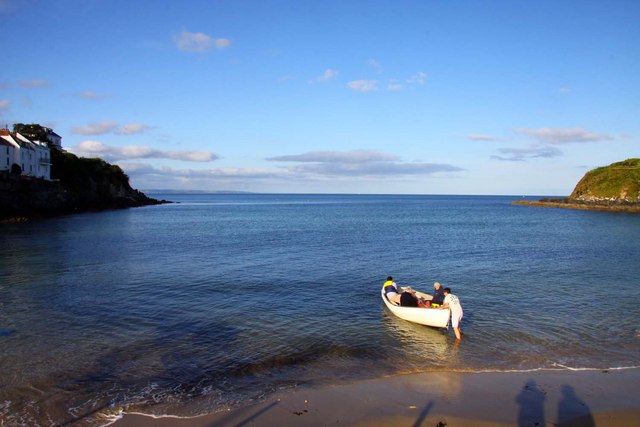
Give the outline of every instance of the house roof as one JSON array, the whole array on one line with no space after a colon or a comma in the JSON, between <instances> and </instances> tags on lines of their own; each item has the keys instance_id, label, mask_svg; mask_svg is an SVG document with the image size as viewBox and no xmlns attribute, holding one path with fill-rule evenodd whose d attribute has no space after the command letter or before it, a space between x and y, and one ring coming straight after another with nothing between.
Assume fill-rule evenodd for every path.
<instances>
[{"instance_id":1,"label":"house roof","mask_svg":"<svg viewBox=\"0 0 640 427\"><path fill-rule=\"evenodd\" d=\"M63 138L61 136L56 133L51 129L50 128L46 128L48 135L51 135L59 138Z\"/></svg>"},{"instance_id":2,"label":"house roof","mask_svg":"<svg viewBox=\"0 0 640 427\"><path fill-rule=\"evenodd\" d=\"M12 136L10 135L0 135L0 140L6 141L9 144L15 148L20 148L20 144L14 140Z\"/></svg>"}]
</instances>

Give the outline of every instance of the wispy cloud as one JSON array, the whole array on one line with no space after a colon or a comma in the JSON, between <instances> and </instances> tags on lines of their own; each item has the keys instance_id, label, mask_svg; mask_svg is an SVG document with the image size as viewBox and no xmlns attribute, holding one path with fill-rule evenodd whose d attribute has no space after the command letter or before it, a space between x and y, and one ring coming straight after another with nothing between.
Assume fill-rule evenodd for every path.
<instances>
[{"instance_id":1,"label":"wispy cloud","mask_svg":"<svg viewBox=\"0 0 640 427\"><path fill-rule=\"evenodd\" d=\"M592 132L581 128L539 128L535 129L529 128L517 128L513 130L517 133L531 137L540 142L554 144L579 143L605 141L614 139L610 135Z\"/></svg>"},{"instance_id":2,"label":"wispy cloud","mask_svg":"<svg viewBox=\"0 0 640 427\"><path fill-rule=\"evenodd\" d=\"M312 188L319 182L333 181L339 183L352 185L356 182L385 182L396 179L401 180L417 176L423 177L439 173L456 173L464 170L458 167L446 164L415 162L401 162L396 155L367 150L353 150L355 151L335 152L328 151L307 153L298 155L272 157L268 160L289 163L284 166L273 168L240 168L230 167L194 170L190 169L177 169L170 167L157 167L142 163L120 163L120 165L133 180L140 183L146 188L179 188L234 189L281 188L283 184L295 182L302 188Z\"/></svg>"},{"instance_id":3,"label":"wispy cloud","mask_svg":"<svg viewBox=\"0 0 640 427\"><path fill-rule=\"evenodd\" d=\"M82 142L76 146L69 149L72 152L80 156L91 157L100 157L109 161L113 161L127 159L170 159L191 162L210 162L219 158L215 153L203 151L164 151L145 146L138 146L134 145L117 147L108 145L98 141L87 140Z\"/></svg>"},{"instance_id":4,"label":"wispy cloud","mask_svg":"<svg viewBox=\"0 0 640 427\"><path fill-rule=\"evenodd\" d=\"M19 86L23 87L24 88L42 88L49 87L51 83L47 80L41 79L32 79L30 80L21 80L18 82Z\"/></svg>"},{"instance_id":5,"label":"wispy cloud","mask_svg":"<svg viewBox=\"0 0 640 427\"><path fill-rule=\"evenodd\" d=\"M405 85L400 82L396 80L390 80L387 85L387 90L392 91L399 91L404 89L405 87Z\"/></svg>"},{"instance_id":6,"label":"wispy cloud","mask_svg":"<svg viewBox=\"0 0 640 427\"><path fill-rule=\"evenodd\" d=\"M382 74L383 72L383 68L377 61L373 59L369 59L368 61L368 65L372 68L374 69L377 74Z\"/></svg>"},{"instance_id":7,"label":"wispy cloud","mask_svg":"<svg viewBox=\"0 0 640 427\"><path fill-rule=\"evenodd\" d=\"M458 172L464 169L446 164L415 162L402 162L398 156L386 153L368 150L355 150L351 151L328 151L312 152L295 155L278 156L266 159L271 161L290 162L300 163L287 166L287 170L295 176L307 177L310 175L328 177L346 176L381 177L393 175L397 176L416 175L428 175L440 172Z\"/></svg>"},{"instance_id":8,"label":"wispy cloud","mask_svg":"<svg viewBox=\"0 0 640 427\"><path fill-rule=\"evenodd\" d=\"M10 101L5 99L1 99L0 102L0 114L6 113L9 109L10 105Z\"/></svg>"},{"instance_id":9,"label":"wispy cloud","mask_svg":"<svg viewBox=\"0 0 640 427\"><path fill-rule=\"evenodd\" d=\"M81 135L99 135L109 133L115 131L118 126L116 122L110 121L101 121L88 124L84 126L74 127L72 130L73 133Z\"/></svg>"},{"instance_id":10,"label":"wispy cloud","mask_svg":"<svg viewBox=\"0 0 640 427\"><path fill-rule=\"evenodd\" d=\"M388 80L386 87L387 90L392 91L400 91L408 88L411 89L415 88L418 86L423 86L426 82L427 74L423 72L419 72L403 80L394 78Z\"/></svg>"},{"instance_id":11,"label":"wispy cloud","mask_svg":"<svg viewBox=\"0 0 640 427\"><path fill-rule=\"evenodd\" d=\"M400 176L427 175L443 172L459 172L464 170L461 168L446 164L424 163L418 162L412 163L390 162L369 162L365 163L315 163L287 166L289 171L298 175L306 176L311 175L329 177L346 176L357 177L377 177Z\"/></svg>"},{"instance_id":12,"label":"wispy cloud","mask_svg":"<svg viewBox=\"0 0 640 427\"><path fill-rule=\"evenodd\" d=\"M285 75L278 78L278 82L284 82L291 81L296 79L298 78L294 75Z\"/></svg>"},{"instance_id":13,"label":"wispy cloud","mask_svg":"<svg viewBox=\"0 0 640 427\"><path fill-rule=\"evenodd\" d=\"M118 129L117 133L121 134L126 135L138 134L143 133L147 130L151 129L152 127L145 124L137 123L133 123L129 124L125 124Z\"/></svg>"},{"instance_id":14,"label":"wispy cloud","mask_svg":"<svg viewBox=\"0 0 640 427\"><path fill-rule=\"evenodd\" d=\"M465 135L465 138L472 140L485 141L497 141L497 138L496 138L492 136L481 134L469 134Z\"/></svg>"},{"instance_id":15,"label":"wispy cloud","mask_svg":"<svg viewBox=\"0 0 640 427\"><path fill-rule=\"evenodd\" d=\"M174 36L174 43L178 49L187 52L204 52L213 48L222 49L229 47L231 44L231 40L224 38L214 38L204 33L199 32L195 33L184 31L183 32Z\"/></svg>"},{"instance_id":16,"label":"wispy cloud","mask_svg":"<svg viewBox=\"0 0 640 427\"><path fill-rule=\"evenodd\" d=\"M331 69L326 69L323 74L310 81L310 83L316 83L327 82L334 79L338 74L337 70Z\"/></svg>"},{"instance_id":17,"label":"wispy cloud","mask_svg":"<svg viewBox=\"0 0 640 427\"><path fill-rule=\"evenodd\" d=\"M566 87L562 87L558 89L558 92L562 94L568 93L572 92L572 89Z\"/></svg>"},{"instance_id":18,"label":"wispy cloud","mask_svg":"<svg viewBox=\"0 0 640 427\"><path fill-rule=\"evenodd\" d=\"M159 176L171 177L175 178L198 179L223 178L230 179L258 179L278 177L283 177L287 175L286 171L272 169L254 168L236 168L230 167L199 170L187 169L178 169L170 167L156 167L152 165L143 163L121 163L124 167L128 174L153 174Z\"/></svg>"},{"instance_id":19,"label":"wispy cloud","mask_svg":"<svg viewBox=\"0 0 640 427\"><path fill-rule=\"evenodd\" d=\"M369 162L392 161L399 160L399 156L370 150L354 150L352 151L321 151L311 152L295 155L287 155L268 158L265 160L272 161L295 162L335 162L346 163Z\"/></svg>"},{"instance_id":20,"label":"wispy cloud","mask_svg":"<svg viewBox=\"0 0 640 427\"><path fill-rule=\"evenodd\" d=\"M106 94L102 94L91 91L83 91L76 93L72 94L73 96L85 99L93 100L98 99L107 98L110 96Z\"/></svg>"},{"instance_id":21,"label":"wispy cloud","mask_svg":"<svg viewBox=\"0 0 640 427\"><path fill-rule=\"evenodd\" d=\"M347 87L351 89L356 91L365 93L378 90L378 86L379 82L375 80L355 80L347 83Z\"/></svg>"},{"instance_id":22,"label":"wispy cloud","mask_svg":"<svg viewBox=\"0 0 640 427\"><path fill-rule=\"evenodd\" d=\"M491 156L492 159L504 161L524 161L537 158L548 158L557 157L563 155L562 151L555 147L551 146L531 146L533 147L521 148L500 148L498 151L503 154L502 156L496 155Z\"/></svg>"},{"instance_id":23,"label":"wispy cloud","mask_svg":"<svg viewBox=\"0 0 640 427\"><path fill-rule=\"evenodd\" d=\"M122 135L130 135L142 133L152 128L153 127L145 124L137 123L125 124L119 127L117 123L113 121L101 121L73 128L72 131L75 134L91 136L100 135L111 133L114 133Z\"/></svg>"},{"instance_id":24,"label":"wispy cloud","mask_svg":"<svg viewBox=\"0 0 640 427\"><path fill-rule=\"evenodd\" d=\"M420 71L409 78L407 79L407 83L411 85L416 85L414 84L422 85L426 82L427 74L423 72Z\"/></svg>"}]
</instances>

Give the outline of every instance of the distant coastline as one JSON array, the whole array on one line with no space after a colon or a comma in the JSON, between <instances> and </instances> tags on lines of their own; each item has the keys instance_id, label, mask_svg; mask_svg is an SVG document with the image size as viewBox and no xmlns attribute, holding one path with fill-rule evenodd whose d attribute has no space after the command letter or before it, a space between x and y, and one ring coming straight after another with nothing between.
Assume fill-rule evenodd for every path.
<instances>
[{"instance_id":1,"label":"distant coastline","mask_svg":"<svg viewBox=\"0 0 640 427\"><path fill-rule=\"evenodd\" d=\"M147 190L142 190L145 194L150 195L159 195L182 194L204 194L202 195L211 194L261 194L257 193L248 191L222 190L217 191L205 190L186 190L164 189L149 189Z\"/></svg>"}]
</instances>

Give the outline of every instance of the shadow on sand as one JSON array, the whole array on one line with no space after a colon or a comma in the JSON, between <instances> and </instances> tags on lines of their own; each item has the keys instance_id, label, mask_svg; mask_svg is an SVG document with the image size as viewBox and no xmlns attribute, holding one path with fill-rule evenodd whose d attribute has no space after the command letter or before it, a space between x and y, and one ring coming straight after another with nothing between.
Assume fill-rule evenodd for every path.
<instances>
[{"instance_id":1,"label":"shadow on sand","mask_svg":"<svg viewBox=\"0 0 640 427\"><path fill-rule=\"evenodd\" d=\"M580 399L576 395L574 388L569 385L562 385L562 394L563 396L558 405L558 420L555 426L562 427L595 427L595 422L589 407Z\"/></svg>"},{"instance_id":2,"label":"shadow on sand","mask_svg":"<svg viewBox=\"0 0 640 427\"><path fill-rule=\"evenodd\" d=\"M424 421L428 414L431 410L434 404L432 400L423 408L415 422L412 427L421 427Z\"/></svg>"},{"instance_id":3,"label":"shadow on sand","mask_svg":"<svg viewBox=\"0 0 640 427\"><path fill-rule=\"evenodd\" d=\"M520 393L516 397L516 402L519 406L517 423L518 427L546 426L544 403L547 393L539 387L534 380L529 380L524 386ZM578 398L573 387L565 384L561 387L562 397L558 403L557 420L554 425L558 427L595 427L595 423L591 411L584 401Z\"/></svg>"},{"instance_id":4,"label":"shadow on sand","mask_svg":"<svg viewBox=\"0 0 640 427\"><path fill-rule=\"evenodd\" d=\"M518 427L531 426L545 426L544 402L546 397L546 392L540 389L534 380L529 380L524 386L520 393L516 397L516 403L518 403L519 407L517 423Z\"/></svg>"}]
</instances>

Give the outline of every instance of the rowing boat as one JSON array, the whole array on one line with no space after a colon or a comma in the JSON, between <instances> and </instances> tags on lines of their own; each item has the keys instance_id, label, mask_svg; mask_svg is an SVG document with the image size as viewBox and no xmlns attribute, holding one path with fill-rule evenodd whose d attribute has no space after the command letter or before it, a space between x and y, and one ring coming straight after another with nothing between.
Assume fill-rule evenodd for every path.
<instances>
[{"instance_id":1,"label":"rowing boat","mask_svg":"<svg viewBox=\"0 0 640 427\"><path fill-rule=\"evenodd\" d=\"M381 297L385 305L393 314L402 319L411 322L432 327L445 328L448 326L450 315L450 310L447 308L443 309L435 308L405 307L397 305L388 300L383 289L381 291ZM431 296L421 292L415 291L417 297L430 300ZM408 288L399 288L403 291Z\"/></svg>"}]
</instances>

